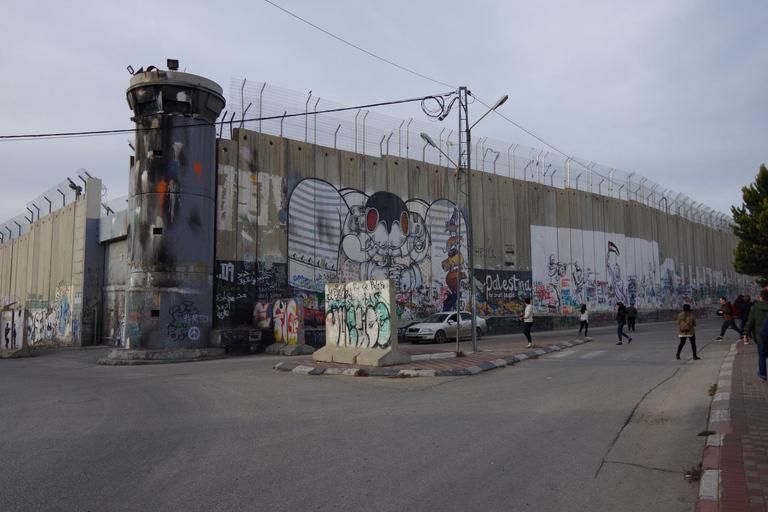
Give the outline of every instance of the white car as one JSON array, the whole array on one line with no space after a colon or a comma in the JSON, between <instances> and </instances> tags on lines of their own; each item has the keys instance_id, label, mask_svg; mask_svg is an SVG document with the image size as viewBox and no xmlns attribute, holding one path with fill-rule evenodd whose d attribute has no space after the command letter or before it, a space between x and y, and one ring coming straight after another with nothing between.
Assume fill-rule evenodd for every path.
<instances>
[{"instance_id":1,"label":"white car","mask_svg":"<svg viewBox=\"0 0 768 512\"><path fill-rule=\"evenodd\" d=\"M461 320L457 324L457 314L454 312L444 312L442 313L435 313L422 322L409 326L406 330L405 338L412 343L416 344L422 341L431 341L437 343L443 343L456 338L457 330L460 338L471 338L471 313L461 312ZM488 331L485 319L476 316L476 330L478 339Z\"/></svg>"}]
</instances>

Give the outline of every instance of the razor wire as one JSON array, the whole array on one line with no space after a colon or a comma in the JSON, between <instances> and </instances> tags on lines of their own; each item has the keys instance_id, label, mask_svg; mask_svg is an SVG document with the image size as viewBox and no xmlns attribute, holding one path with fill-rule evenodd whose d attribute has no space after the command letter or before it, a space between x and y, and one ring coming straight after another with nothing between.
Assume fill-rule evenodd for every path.
<instances>
[{"instance_id":1,"label":"razor wire","mask_svg":"<svg viewBox=\"0 0 768 512\"><path fill-rule=\"evenodd\" d=\"M244 79L233 79L230 84L227 113L221 118L219 137L232 136L233 128L240 127L257 132L365 155L379 157L394 156L442 166L452 166L445 155L454 162L458 159L459 135L456 130L415 118L400 119L365 109L314 115L314 112L342 108L346 106L314 96L311 92L305 94L261 82L249 82ZM558 153L485 137L474 137L471 166L475 170L563 189L572 189L642 204L717 229L730 230L732 219L727 215L639 175L594 162L585 158L564 156ZM419 135L423 132L428 134L446 155L428 145Z\"/></svg>"}]
</instances>

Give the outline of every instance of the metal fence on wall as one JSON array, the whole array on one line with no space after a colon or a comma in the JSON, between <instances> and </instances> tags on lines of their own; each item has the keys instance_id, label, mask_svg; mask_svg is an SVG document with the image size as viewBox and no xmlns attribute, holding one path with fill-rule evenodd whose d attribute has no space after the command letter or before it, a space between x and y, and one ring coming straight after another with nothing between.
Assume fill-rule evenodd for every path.
<instances>
[{"instance_id":1,"label":"metal fence on wall","mask_svg":"<svg viewBox=\"0 0 768 512\"><path fill-rule=\"evenodd\" d=\"M304 94L264 83L254 83L234 78L230 85L227 109L220 120L219 136L231 138L233 128L244 127L254 131L372 156L395 156L420 160L437 165L451 165L442 154L422 140L419 133L426 132L453 161L458 160L459 135L455 129L414 118L402 120L365 109L319 114L313 112L338 109L346 106L314 96L310 93ZM713 228L730 230L731 217L635 173L630 173L578 157L568 157L556 152L528 147L487 137L475 137L471 150L471 164L473 169L560 188L570 188L625 200L632 200Z\"/></svg>"},{"instance_id":2,"label":"metal fence on wall","mask_svg":"<svg viewBox=\"0 0 768 512\"><path fill-rule=\"evenodd\" d=\"M87 183L87 178L95 178L81 167L76 173L77 179L67 178L26 204L26 211L0 224L0 244L29 233L31 224L43 217L54 212L75 201L78 196L86 191ZM127 208L127 195L102 203L101 208L101 216L106 216ZM104 198L107 188L102 184L102 190L97 192Z\"/></svg>"},{"instance_id":3,"label":"metal fence on wall","mask_svg":"<svg viewBox=\"0 0 768 512\"><path fill-rule=\"evenodd\" d=\"M13 238L29 233L31 224L42 217L62 208L76 200L77 196L85 191L87 178L92 177L86 170L81 168L76 173L78 177L74 180L67 178L26 204L26 211L0 224L0 243L8 241Z\"/></svg>"}]
</instances>

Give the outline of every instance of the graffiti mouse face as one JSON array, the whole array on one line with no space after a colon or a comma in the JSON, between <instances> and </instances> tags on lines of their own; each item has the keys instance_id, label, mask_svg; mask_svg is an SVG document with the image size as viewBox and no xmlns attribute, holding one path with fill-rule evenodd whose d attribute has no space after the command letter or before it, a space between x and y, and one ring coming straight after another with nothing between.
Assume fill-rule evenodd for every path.
<instances>
[{"instance_id":1,"label":"graffiti mouse face","mask_svg":"<svg viewBox=\"0 0 768 512\"><path fill-rule=\"evenodd\" d=\"M343 249L348 258L361 263L374 259L382 265L391 265L391 258L407 255L415 259L426 255L427 243L427 235L424 220L418 213L410 212L401 198L391 192L377 192L370 196L364 205L352 207L345 223L342 244Z\"/></svg>"}]
</instances>

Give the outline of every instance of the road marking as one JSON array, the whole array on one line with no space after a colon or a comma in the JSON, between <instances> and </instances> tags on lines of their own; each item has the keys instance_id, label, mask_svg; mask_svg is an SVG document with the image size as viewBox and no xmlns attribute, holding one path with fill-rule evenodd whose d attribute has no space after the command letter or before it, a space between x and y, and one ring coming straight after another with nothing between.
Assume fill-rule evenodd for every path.
<instances>
[{"instance_id":1,"label":"road marking","mask_svg":"<svg viewBox=\"0 0 768 512\"><path fill-rule=\"evenodd\" d=\"M580 355L579 359L588 359L596 357L606 352L605 350L595 350L593 351L589 351L584 353Z\"/></svg>"},{"instance_id":2,"label":"road marking","mask_svg":"<svg viewBox=\"0 0 768 512\"><path fill-rule=\"evenodd\" d=\"M558 353L548 356L551 358L560 358L574 356L580 359L588 359L592 358L597 357L605 352L605 350L594 350L590 351L581 351L577 352L573 351L562 351Z\"/></svg>"}]
</instances>

